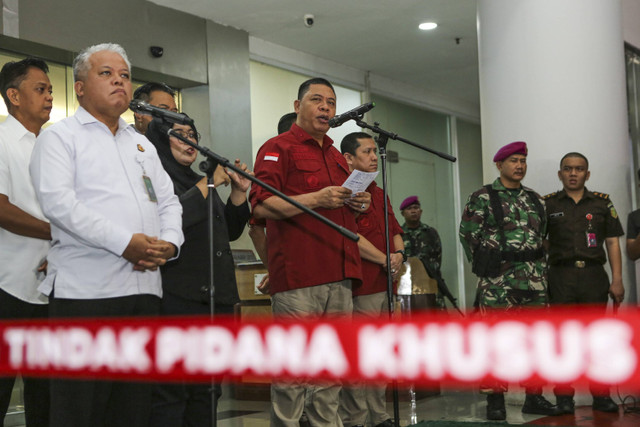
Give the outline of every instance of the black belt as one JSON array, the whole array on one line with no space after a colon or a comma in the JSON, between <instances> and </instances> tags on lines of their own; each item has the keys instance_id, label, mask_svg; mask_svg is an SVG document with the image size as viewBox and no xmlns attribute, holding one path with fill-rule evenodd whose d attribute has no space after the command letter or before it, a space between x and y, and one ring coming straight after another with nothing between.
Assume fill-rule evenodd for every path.
<instances>
[{"instance_id":1,"label":"black belt","mask_svg":"<svg viewBox=\"0 0 640 427\"><path fill-rule=\"evenodd\" d=\"M540 248L535 250L526 250L515 252L501 252L501 258L503 261L514 262L530 262L538 260L544 257L544 248Z\"/></svg>"},{"instance_id":2,"label":"black belt","mask_svg":"<svg viewBox=\"0 0 640 427\"><path fill-rule=\"evenodd\" d=\"M582 268L594 266L601 266L602 264L601 262L594 260L581 260L573 259L571 260L561 260L554 263L553 266L573 267L578 268Z\"/></svg>"}]
</instances>

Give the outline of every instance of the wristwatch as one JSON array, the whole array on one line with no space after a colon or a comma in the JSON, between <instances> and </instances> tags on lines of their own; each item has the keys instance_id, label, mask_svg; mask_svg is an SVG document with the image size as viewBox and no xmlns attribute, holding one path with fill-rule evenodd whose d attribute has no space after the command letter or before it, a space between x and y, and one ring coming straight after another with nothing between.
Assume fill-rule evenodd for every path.
<instances>
[{"instance_id":1,"label":"wristwatch","mask_svg":"<svg viewBox=\"0 0 640 427\"><path fill-rule=\"evenodd\" d=\"M399 251L395 251L394 253L398 253L402 254L403 258L403 262L406 262L407 260L407 256L405 251L403 250L397 250Z\"/></svg>"}]
</instances>

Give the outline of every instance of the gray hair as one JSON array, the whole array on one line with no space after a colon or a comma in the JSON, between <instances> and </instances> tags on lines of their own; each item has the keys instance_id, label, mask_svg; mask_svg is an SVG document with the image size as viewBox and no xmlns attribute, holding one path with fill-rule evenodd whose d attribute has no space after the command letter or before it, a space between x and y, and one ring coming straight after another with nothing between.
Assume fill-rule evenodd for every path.
<instances>
[{"instance_id":1,"label":"gray hair","mask_svg":"<svg viewBox=\"0 0 640 427\"><path fill-rule=\"evenodd\" d=\"M79 81L81 75L84 77L91 67L90 62L90 57L97 52L106 51L114 52L120 55L126 63L130 71L131 69L131 64L124 49L120 45L113 43L103 43L88 47L80 51L80 52L73 61L73 71L74 81Z\"/></svg>"}]
</instances>

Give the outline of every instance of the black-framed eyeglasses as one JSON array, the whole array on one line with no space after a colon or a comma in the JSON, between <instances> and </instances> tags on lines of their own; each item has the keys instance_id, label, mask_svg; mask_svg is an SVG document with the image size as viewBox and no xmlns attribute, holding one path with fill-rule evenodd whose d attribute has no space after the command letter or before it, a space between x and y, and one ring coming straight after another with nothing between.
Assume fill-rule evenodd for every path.
<instances>
[{"instance_id":1,"label":"black-framed eyeglasses","mask_svg":"<svg viewBox=\"0 0 640 427\"><path fill-rule=\"evenodd\" d=\"M171 131L185 138L194 139L198 142L200 141L201 135L202 134L198 133L192 131L186 132L182 130L175 130Z\"/></svg>"}]
</instances>

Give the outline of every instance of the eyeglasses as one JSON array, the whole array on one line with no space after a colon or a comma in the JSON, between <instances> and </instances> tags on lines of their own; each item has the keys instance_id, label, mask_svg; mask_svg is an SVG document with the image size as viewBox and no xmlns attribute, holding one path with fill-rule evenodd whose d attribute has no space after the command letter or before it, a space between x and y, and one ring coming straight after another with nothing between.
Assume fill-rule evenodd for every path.
<instances>
[{"instance_id":1,"label":"eyeglasses","mask_svg":"<svg viewBox=\"0 0 640 427\"><path fill-rule=\"evenodd\" d=\"M196 140L198 142L200 141L201 135L200 133L196 133L192 131L186 132L182 130L173 130L172 132L177 134L181 136L182 137Z\"/></svg>"}]
</instances>

